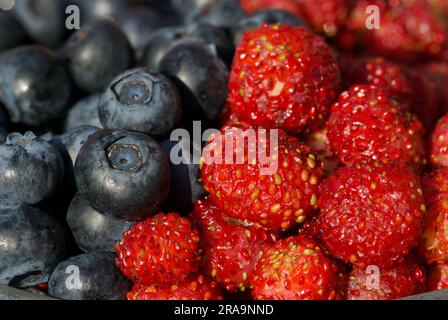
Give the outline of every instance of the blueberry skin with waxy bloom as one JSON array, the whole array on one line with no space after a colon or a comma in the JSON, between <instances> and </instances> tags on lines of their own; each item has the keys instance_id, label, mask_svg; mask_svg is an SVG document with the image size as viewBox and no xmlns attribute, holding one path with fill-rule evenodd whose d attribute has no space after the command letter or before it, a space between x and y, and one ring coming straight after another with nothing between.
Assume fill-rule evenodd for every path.
<instances>
[{"instance_id":1,"label":"blueberry skin with waxy bloom","mask_svg":"<svg viewBox=\"0 0 448 320\"><path fill-rule=\"evenodd\" d=\"M161 207L167 196L171 179L167 157L158 143L150 137L143 134L103 129L91 136L84 145L78 156L75 167L75 176L80 194L94 209L117 218L129 221L137 221L142 220L155 213Z\"/></svg>"},{"instance_id":2,"label":"blueberry skin with waxy bloom","mask_svg":"<svg viewBox=\"0 0 448 320\"><path fill-rule=\"evenodd\" d=\"M34 205L49 197L54 193L64 176L64 164L63 159L59 151L49 143L30 132L26 132L24 136L18 133L13 133L9 135L5 144L0 145L0 204L9 206L26 205Z\"/></svg>"},{"instance_id":3,"label":"blueberry skin with waxy bloom","mask_svg":"<svg viewBox=\"0 0 448 320\"><path fill-rule=\"evenodd\" d=\"M17 123L21 123L32 126L38 126L59 118L68 105L73 89L72 83L68 73L63 65L52 51L40 46L24 46L7 52L0 56L0 102L4 105L10 116L12 122Z\"/></svg>"},{"instance_id":4,"label":"blueberry skin with waxy bloom","mask_svg":"<svg viewBox=\"0 0 448 320\"><path fill-rule=\"evenodd\" d=\"M67 215L67 222L71 230L78 247L85 252L102 251L114 252L114 246L121 238L124 232L128 231L132 227L133 223L128 221L117 219L113 217L105 215L92 208L78 193L71 203Z\"/></svg>"},{"instance_id":5,"label":"blueberry skin with waxy bloom","mask_svg":"<svg viewBox=\"0 0 448 320\"><path fill-rule=\"evenodd\" d=\"M100 121L105 128L111 129L137 131L153 135L164 135L169 133L176 125L180 119L181 113L181 103L179 94L175 85L167 78L163 75L149 70L141 68L128 71L120 75L114 79L109 87L101 97L98 109Z\"/></svg>"},{"instance_id":6,"label":"blueberry skin with waxy bloom","mask_svg":"<svg viewBox=\"0 0 448 320\"><path fill-rule=\"evenodd\" d=\"M115 255L107 252L94 252L73 257L63 262L56 267L52 274L48 284L48 291L50 296L61 299L68 300L125 300L127 292L131 289L132 284L115 266ZM74 277L75 273L79 276L79 282L77 287L72 287L66 285L73 282L70 277Z\"/></svg>"},{"instance_id":7,"label":"blueberry skin with waxy bloom","mask_svg":"<svg viewBox=\"0 0 448 320\"><path fill-rule=\"evenodd\" d=\"M47 281L52 271L65 257L66 250L65 245L65 236L62 228L50 215L32 207L26 206L20 206L16 207L0 207L0 284L9 285L16 287L31 287Z\"/></svg>"},{"instance_id":8,"label":"blueberry skin with waxy bloom","mask_svg":"<svg viewBox=\"0 0 448 320\"><path fill-rule=\"evenodd\" d=\"M69 111L66 118L64 126L64 131L67 132L78 127L89 126L97 127L98 128L102 128L98 115L98 105L102 94L96 94L94 95L88 96L80 100L73 105Z\"/></svg>"}]
</instances>

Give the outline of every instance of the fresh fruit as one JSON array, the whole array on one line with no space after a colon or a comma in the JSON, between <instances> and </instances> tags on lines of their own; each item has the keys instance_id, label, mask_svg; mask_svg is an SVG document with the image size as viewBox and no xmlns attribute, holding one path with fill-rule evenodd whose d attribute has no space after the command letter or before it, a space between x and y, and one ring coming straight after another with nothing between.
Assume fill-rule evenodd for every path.
<instances>
[{"instance_id":1,"label":"fresh fruit","mask_svg":"<svg viewBox=\"0 0 448 320\"><path fill-rule=\"evenodd\" d=\"M254 223L273 230L285 230L291 228L296 223L303 223L313 209L317 209L318 193L318 187L323 176L323 163L311 152L310 148L301 143L297 138L291 137L280 131L277 138L272 132L263 129L259 130L242 125L225 128L219 133L212 135L209 143L204 150L203 162L201 166L202 178L206 191L210 194L210 198L227 217ZM256 155L257 145L259 158L267 150L271 150L270 159L256 160ZM246 137L252 136L247 146L244 142ZM225 145L232 145L231 151ZM234 154L225 154L230 151Z\"/></svg>"},{"instance_id":2,"label":"fresh fruit","mask_svg":"<svg viewBox=\"0 0 448 320\"><path fill-rule=\"evenodd\" d=\"M365 269L354 268L348 277L348 285L347 300L393 300L425 292L426 278L425 271L421 265L420 266L412 256L397 265L387 268L372 268Z\"/></svg>"},{"instance_id":3,"label":"fresh fruit","mask_svg":"<svg viewBox=\"0 0 448 320\"><path fill-rule=\"evenodd\" d=\"M139 284L135 284L131 291L127 295L128 300L223 300L223 295L218 286L217 283L209 280L204 276L199 274L190 275L185 281L169 285L153 285L147 286Z\"/></svg>"},{"instance_id":4,"label":"fresh fruit","mask_svg":"<svg viewBox=\"0 0 448 320\"><path fill-rule=\"evenodd\" d=\"M252 295L255 299L262 300L333 300L338 298L339 294L337 291L338 277L338 269L335 263L322 250L317 243L303 236L295 236L286 239L280 240L273 244L265 247L260 255L260 259L257 263L252 281Z\"/></svg>"},{"instance_id":5,"label":"fresh fruit","mask_svg":"<svg viewBox=\"0 0 448 320\"><path fill-rule=\"evenodd\" d=\"M372 163L360 163L353 166L340 168L326 179L320 187L321 192L320 203L321 212L317 220L320 240L331 255L347 263L351 263L360 268L365 268L370 265L376 265L381 268L386 268L402 261L418 243L422 227L423 216L426 210L419 179L404 165L400 163L392 163L385 165L376 162Z\"/></svg>"},{"instance_id":6,"label":"fresh fruit","mask_svg":"<svg viewBox=\"0 0 448 320\"><path fill-rule=\"evenodd\" d=\"M302 13L297 3L293 0L240 0L241 5L245 11L251 14L255 13L261 10L268 9L277 9L287 11L299 17L300 17Z\"/></svg>"},{"instance_id":7,"label":"fresh fruit","mask_svg":"<svg viewBox=\"0 0 448 320\"><path fill-rule=\"evenodd\" d=\"M181 112L181 103L178 91L174 84L163 75L144 68L140 68L127 71L113 79L111 83L101 97L98 107L99 117L101 122L104 127L110 129L136 131L153 135L166 135L173 129L180 120Z\"/></svg>"},{"instance_id":8,"label":"fresh fruit","mask_svg":"<svg viewBox=\"0 0 448 320\"><path fill-rule=\"evenodd\" d=\"M434 264L429 267L428 272L427 286L426 287L427 291L433 291L447 289L448 287L448 265L440 265Z\"/></svg>"},{"instance_id":9,"label":"fresh fruit","mask_svg":"<svg viewBox=\"0 0 448 320\"><path fill-rule=\"evenodd\" d=\"M406 105L401 104L392 97L389 92L372 85L361 85L352 87L347 91L342 93L337 102L333 105L328 123L328 138L330 142L331 149L343 164L349 165L372 160L387 163L397 160L403 161L414 169L420 169L425 161L425 157L423 145L423 128L420 122L406 110Z\"/></svg>"},{"instance_id":10,"label":"fresh fruit","mask_svg":"<svg viewBox=\"0 0 448 320\"><path fill-rule=\"evenodd\" d=\"M242 291L246 291L250 286L249 281L252 276L255 265L258 261L259 255L264 245L271 244L275 241L275 235L262 229L258 229L250 225L246 225L242 222L236 221L223 217L222 212L208 200L203 200L196 203L192 218L201 233L203 249L205 255L204 262L204 269L209 276L216 280L218 284L229 292Z\"/></svg>"},{"instance_id":11,"label":"fresh fruit","mask_svg":"<svg viewBox=\"0 0 448 320\"><path fill-rule=\"evenodd\" d=\"M328 137L328 128L323 128L325 129L318 130L311 133L307 136L305 142L307 146L308 146L317 154L324 164L324 169L326 175L330 174L336 170L340 163L335 154L331 151L330 144Z\"/></svg>"},{"instance_id":12,"label":"fresh fruit","mask_svg":"<svg viewBox=\"0 0 448 320\"><path fill-rule=\"evenodd\" d=\"M117 25L108 20L96 20L88 23L70 37L64 48L63 52L67 58L71 76L79 88L89 93L94 93L105 89L112 79L116 76L132 66L134 58L132 48L128 40L125 35Z\"/></svg>"},{"instance_id":13,"label":"fresh fruit","mask_svg":"<svg viewBox=\"0 0 448 320\"><path fill-rule=\"evenodd\" d=\"M245 16L244 11L241 7L238 0L207 0L205 1L200 1L203 5L196 8L197 9L192 10L185 15L185 22L189 23L194 22L206 23L211 25L225 29L230 29L241 20Z\"/></svg>"},{"instance_id":14,"label":"fresh fruit","mask_svg":"<svg viewBox=\"0 0 448 320\"><path fill-rule=\"evenodd\" d=\"M430 144L430 161L432 166L437 167L444 167L448 166L448 114L446 114L441 118L440 118L431 135Z\"/></svg>"},{"instance_id":15,"label":"fresh fruit","mask_svg":"<svg viewBox=\"0 0 448 320\"><path fill-rule=\"evenodd\" d=\"M125 275L134 282L146 285L161 284L172 284L178 281L185 281L190 273L198 272L201 255L201 251L199 245L199 232L195 229L187 218L182 218L178 214L172 213L166 215L161 213L142 222L137 223L127 232L123 235L123 239L117 244L115 249L118 257L117 261L117 265Z\"/></svg>"},{"instance_id":16,"label":"fresh fruit","mask_svg":"<svg viewBox=\"0 0 448 320\"><path fill-rule=\"evenodd\" d=\"M26 33L21 25L15 17L10 11L0 11L0 52L4 51L8 49L16 47L23 44L25 41L27 36Z\"/></svg>"},{"instance_id":17,"label":"fresh fruit","mask_svg":"<svg viewBox=\"0 0 448 320\"><path fill-rule=\"evenodd\" d=\"M291 133L297 133L318 128L323 125L329 113L330 106L339 92L340 82L340 72L333 52L323 40L306 28L279 24L281 25L264 25L257 29L249 31L245 34L236 51L231 73L229 87L229 102L233 113L242 120L254 125L270 128L279 128Z\"/></svg>"},{"instance_id":18,"label":"fresh fruit","mask_svg":"<svg viewBox=\"0 0 448 320\"><path fill-rule=\"evenodd\" d=\"M427 78L433 86L436 93L436 98L440 113L445 114L448 110L448 94L446 90L445 91L445 86L448 80L448 63L438 62L431 62L423 65L417 72L421 72L423 77Z\"/></svg>"},{"instance_id":19,"label":"fresh fruit","mask_svg":"<svg viewBox=\"0 0 448 320\"><path fill-rule=\"evenodd\" d=\"M0 101L6 108L11 118L11 122L37 126L45 124L60 117L68 105L72 92L72 86L69 75L66 71L63 65L52 51L40 46L24 46L6 52L0 58Z\"/></svg>"},{"instance_id":20,"label":"fresh fruit","mask_svg":"<svg viewBox=\"0 0 448 320\"><path fill-rule=\"evenodd\" d=\"M170 173L167 158L159 144L149 136L132 132L108 130L104 129L98 131L86 141L77 158L75 166L75 176L80 194L95 209L120 219L131 221L138 221L144 219L153 214L161 207L168 194L170 181Z\"/></svg>"},{"instance_id":21,"label":"fresh fruit","mask_svg":"<svg viewBox=\"0 0 448 320\"><path fill-rule=\"evenodd\" d=\"M430 205L444 199L448 198L448 169L443 167L439 169L432 171L423 175L422 180L423 191L427 204Z\"/></svg>"},{"instance_id":22,"label":"fresh fruit","mask_svg":"<svg viewBox=\"0 0 448 320\"><path fill-rule=\"evenodd\" d=\"M97 94L95 95L88 96L80 100L75 104L71 108L68 113L65 121L64 130L67 132L78 127L89 126L97 127L98 128L102 128L102 124L100 122L98 114L98 105L102 94Z\"/></svg>"},{"instance_id":23,"label":"fresh fruit","mask_svg":"<svg viewBox=\"0 0 448 320\"><path fill-rule=\"evenodd\" d=\"M131 288L132 284L120 272L114 265L114 254L106 252L92 252L94 253L85 254L73 257L63 262L56 267L51 276L48 285L48 292L53 297L66 300L125 300L127 291Z\"/></svg>"}]
</instances>

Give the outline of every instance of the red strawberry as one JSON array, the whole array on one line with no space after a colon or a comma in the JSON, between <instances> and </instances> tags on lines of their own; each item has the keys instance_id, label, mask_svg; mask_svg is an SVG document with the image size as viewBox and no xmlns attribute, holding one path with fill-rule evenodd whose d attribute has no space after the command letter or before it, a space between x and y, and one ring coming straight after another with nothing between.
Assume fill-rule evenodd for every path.
<instances>
[{"instance_id":1,"label":"red strawberry","mask_svg":"<svg viewBox=\"0 0 448 320\"><path fill-rule=\"evenodd\" d=\"M279 9L287 11L299 17L301 16L301 12L298 5L292 0L239 0L242 7L246 12L251 13L264 9Z\"/></svg>"},{"instance_id":2,"label":"red strawberry","mask_svg":"<svg viewBox=\"0 0 448 320\"><path fill-rule=\"evenodd\" d=\"M280 128L291 133L297 133L322 126L327 118L331 104L339 92L340 82L340 72L333 52L323 40L306 28L287 25L264 25L259 28L246 33L237 49L231 72L229 101L232 111L238 118L251 124L268 128Z\"/></svg>"},{"instance_id":3,"label":"red strawberry","mask_svg":"<svg viewBox=\"0 0 448 320\"><path fill-rule=\"evenodd\" d=\"M445 289L448 289L448 264L440 265L434 264L429 267L428 272L427 287L426 287L428 291L433 291Z\"/></svg>"},{"instance_id":4,"label":"red strawberry","mask_svg":"<svg viewBox=\"0 0 448 320\"><path fill-rule=\"evenodd\" d=\"M328 137L330 141L331 148L341 162L347 165L373 160L387 163L396 160L400 160L418 170L424 164L425 158L422 136L423 128L421 124L416 118L406 111L406 106L394 100L388 92L372 85L354 86L347 91L342 93L337 103L333 105L328 125Z\"/></svg>"},{"instance_id":5,"label":"red strawberry","mask_svg":"<svg viewBox=\"0 0 448 320\"><path fill-rule=\"evenodd\" d=\"M142 222L137 223L127 232L123 235L123 239L116 245L115 250L118 256L117 265L125 275L134 282L147 285L169 283L185 280L189 273L198 271L201 257L199 246L199 234L187 218L183 218L174 212L169 214L159 214Z\"/></svg>"},{"instance_id":6,"label":"red strawberry","mask_svg":"<svg viewBox=\"0 0 448 320\"><path fill-rule=\"evenodd\" d=\"M347 300L393 300L425 292L426 279L424 269L416 261L413 257L409 257L399 264L388 268L366 269L354 268L348 277L348 283ZM378 274L374 273L378 270Z\"/></svg>"},{"instance_id":7,"label":"red strawberry","mask_svg":"<svg viewBox=\"0 0 448 320\"><path fill-rule=\"evenodd\" d=\"M253 289L252 293L253 297L259 300L333 300L341 297L337 291L339 283L340 273L339 266L324 253L316 242L303 236L294 236L289 238L277 241L275 244L265 247L256 266L252 283Z\"/></svg>"},{"instance_id":8,"label":"red strawberry","mask_svg":"<svg viewBox=\"0 0 448 320\"><path fill-rule=\"evenodd\" d=\"M252 275L255 264L258 260L259 254L265 244L273 243L276 237L271 233L259 228L237 224L237 221L226 221L223 217L221 211L208 200L196 202L192 218L201 232L202 243L205 255L205 269L208 275L217 281L220 286L226 288L227 291L232 292L239 290L244 291L249 287L249 280Z\"/></svg>"},{"instance_id":9,"label":"red strawberry","mask_svg":"<svg viewBox=\"0 0 448 320\"><path fill-rule=\"evenodd\" d=\"M330 143L328 137L328 128L323 128L325 129L318 130L311 133L306 137L306 144L315 152L316 152L320 159L323 161L326 175L330 174L336 170L340 163L339 161L332 151L331 152Z\"/></svg>"},{"instance_id":10,"label":"red strawberry","mask_svg":"<svg viewBox=\"0 0 448 320\"><path fill-rule=\"evenodd\" d=\"M435 14L426 0L361 0L352 12L351 16L347 25L348 32L355 33L359 36L359 41L364 48L375 54L383 55L398 61L406 61L411 62L425 58L434 58L441 54L446 44L446 32L441 22ZM366 8L372 5L380 7L380 28L369 30L366 26L366 21L369 17L371 13L366 13Z\"/></svg>"},{"instance_id":11,"label":"red strawberry","mask_svg":"<svg viewBox=\"0 0 448 320\"><path fill-rule=\"evenodd\" d=\"M438 122L431 136L430 145L430 160L431 164L435 167L448 167L448 114L445 114Z\"/></svg>"},{"instance_id":12,"label":"red strawberry","mask_svg":"<svg viewBox=\"0 0 448 320\"><path fill-rule=\"evenodd\" d=\"M398 163L382 165L376 162L371 164L358 164L352 167L340 168L328 178L321 186L321 197L320 201L321 213L317 219L320 240L333 256L361 268L371 265L377 265L381 267L388 267L403 260L418 243L422 227L423 215L426 209L419 180L406 166Z\"/></svg>"},{"instance_id":13,"label":"red strawberry","mask_svg":"<svg viewBox=\"0 0 448 320\"><path fill-rule=\"evenodd\" d=\"M441 63L434 62L423 65L418 71L422 73L432 84L436 94L436 100L441 113L444 114L448 112L448 92L446 89L446 85L448 82L448 63Z\"/></svg>"},{"instance_id":14,"label":"red strawberry","mask_svg":"<svg viewBox=\"0 0 448 320\"><path fill-rule=\"evenodd\" d=\"M174 284L156 285L149 285L135 284L131 291L127 295L127 300L223 300L223 295L216 282L212 282L202 275L193 274L183 281Z\"/></svg>"},{"instance_id":15,"label":"red strawberry","mask_svg":"<svg viewBox=\"0 0 448 320\"><path fill-rule=\"evenodd\" d=\"M206 191L210 193L210 198L227 217L254 223L273 230L285 230L293 227L295 223L302 223L312 210L317 208L318 186L323 176L323 163L311 152L310 148L301 143L297 138L291 137L280 131L276 142L272 133L263 129L254 129L242 126L225 128L219 133L212 136L209 143L204 150L204 161L201 166L202 178ZM254 152L247 152L255 149L260 150L265 149L270 150L271 162L264 165ZM253 136L252 143L241 145L237 140L244 141L244 137ZM233 146L232 150L228 151L227 145ZM270 163L271 170L262 171L268 168ZM230 159L233 164L226 164Z\"/></svg>"}]
</instances>

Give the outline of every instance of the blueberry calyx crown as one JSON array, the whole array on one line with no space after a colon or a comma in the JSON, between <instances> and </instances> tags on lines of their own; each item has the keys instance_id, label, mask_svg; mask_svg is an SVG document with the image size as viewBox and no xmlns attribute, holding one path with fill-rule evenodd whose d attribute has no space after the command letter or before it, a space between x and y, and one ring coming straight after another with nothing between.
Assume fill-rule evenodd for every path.
<instances>
[{"instance_id":1,"label":"blueberry calyx crown","mask_svg":"<svg viewBox=\"0 0 448 320\"><path fill-rule=\"evenodd\" d=\"M134 144L130 144L122 143L117 142L108 147L107 152L108 161L113 168L119 171L128 172L136 172L142 167L143 163L143 158L141 154L140 150L138 146Z\"/></svg>"}]
</instances>

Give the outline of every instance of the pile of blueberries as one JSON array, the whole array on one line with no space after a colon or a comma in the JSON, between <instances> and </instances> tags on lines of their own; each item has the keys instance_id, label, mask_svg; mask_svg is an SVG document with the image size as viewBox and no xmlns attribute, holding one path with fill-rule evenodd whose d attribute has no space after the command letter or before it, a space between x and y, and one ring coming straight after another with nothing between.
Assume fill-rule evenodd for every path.
<instances>
[{"instance_id":1,"label":"pile of blueberries","mask_svg":"<svg viewBox=\"0 0 448 320\"><path fill-rule=\"evenodd\" d=\"M261 11L252 16L246 16L236 0L71 0L20 0L11 8L0 11L0 299L2 295L1 286L9 286L65 299L123 299L130 285L114 265L114 244L134 223L160 211L188 213L204 192L198 179L199 169L195 164L172 164L169 155L181 142L170 140L170 133L177 128L192 130L192 121L201 120L202 130L217 127L227 96L228 71L235 47L244 32L265 23L282 22L299 25L304 23L287 12L276 10ZM75 4L80 12L80 29L69 30L66 26L66 7ZM73 275L72 281L67 281L68 275Z\"/></svg>"}]
</instances>

